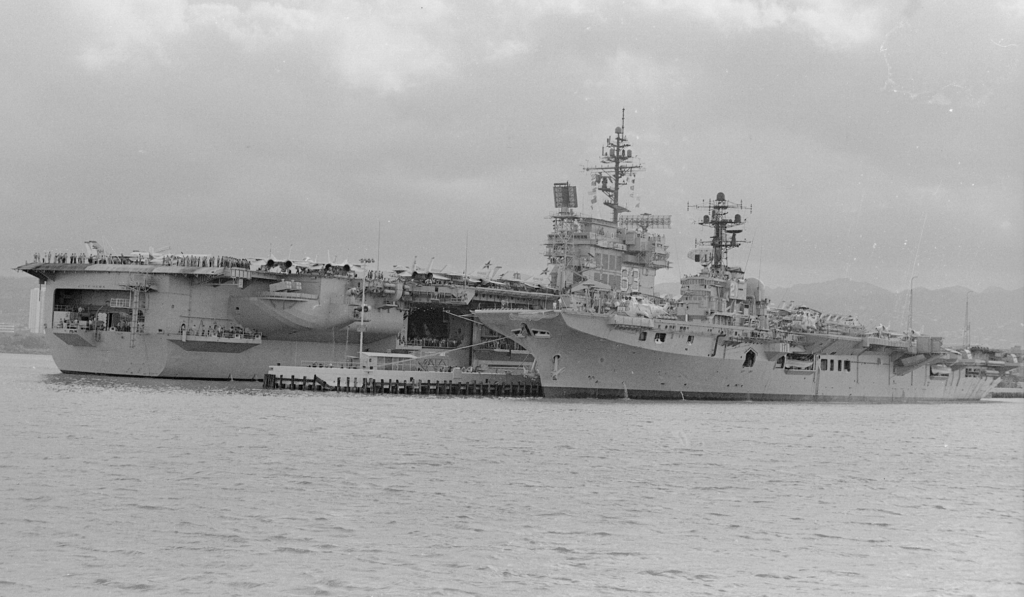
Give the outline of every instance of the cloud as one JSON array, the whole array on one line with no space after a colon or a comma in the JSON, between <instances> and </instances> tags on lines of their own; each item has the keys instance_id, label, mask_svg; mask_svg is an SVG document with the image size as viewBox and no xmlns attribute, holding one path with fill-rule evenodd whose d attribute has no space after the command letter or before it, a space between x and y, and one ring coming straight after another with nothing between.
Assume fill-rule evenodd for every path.
<instances>
[{"instance_id":1,"label":"cloud","mask_svg":"<svg viewBox=\"0 0 1024 597\"><path fill-rule=\"evenodd\" d=\"M1022 243L1020 113L1019 36L1008 4L971 11L965 3L795 2L683 1L476 2L461 0L427 3L306 0L80 1L76 5L41 0L5 8L0 30L11 51L0 63L0 100L13 116L0 122L6 144L0 203L16 206L0 232L1 264L89 231L128 248L161 244L244 255L295 242L296 253L373 254L377 235L366 222L385 220L382 260L435 254L439 262L463 263L467 229L472 247L509 268L540 270L552 181L572 181L587 196L583 161L592 160L626 108L626 129L647 171L639 183L642 210L677 217L671 251L678 261L700 231L687 228L686 204L724 190L729 198L757 204L748 232L756 233L753 257L775 262L770 284L799 283L844 271L882 285L904 284L916 254L903 245L906 223L925 233L921 260L932 272L982 288L1004 278L1019 285ZM41 211L79 214L40 228L30 220ZM883 88L888 73L901 90L920 92L917 100ZM970 96L948 82L970 84ZM894 31L880 55L885 31Z\"/></svg>"},{"instance_id":2,"label":"cloud","mask_svg":"<svg viewBox=\"0 0 1024 597\"><path fill-rule=\"evenodd\" d=\"M886 33L880 51L887 70L885 88L906 98L939 106L983 106L1020 76L1022 14L1014 12L1009 4L1003 5L967 2L948 2L925 5L918 3L904 13L898 24Z\"/></svg>"},{"instance_id":3,"label":"cloud","mask_svg":"<svg viewBox=\"0 0 1024 597\"><path fill-rule=\"evenodd\" d=\"M160 0L82 0L75 6L78 17L83 17L85 26L91 30L92 39L79 54L79 59L86 67L97 70L137 60L144 56L165 60L164 44L167 40L184 34L189 29L184 17L187 4L182 0L164 2Z\"/></svg>"},{"instance_id":4,"label":"cloud","mask_svg":"<svg viewBox=\"0 0 1024 597\"><path fill-rule=\"evenodd\" d=\"M458 2L377 3L352 0L335 3L310 0L250 2L163 0L77 0L75 14L89 33L77 57L90 70L102 70L125 65L171 64L183 57L189 40L213 32L244 52L257 52L298 45L311 52L349 86L393 93L424 81L450 77L468 62L513 60L531 51L529 32L540 20L584 18L614 21L633 18L617 2L526 2L457 8ZM881 10L873 5L830 0L809 1L699 0L672 1L649 0L649 12L710 22L724 30L747 31L790 26L808 31L819 42L832 48L854 45L878 38Z\"/></svg>"},{"instance_id":5,"label":"cloud","mask_svg":"<svg viewBox=\"0 0 1024 597\"><path fill-rule=\"evenodd\" d=\"M655 59L650 56L631 51L621 49L614 55L609 57L601 71L601 77L588 80L586 86L596 92L608 95L619 95L624 93L633 96L645 96L664 94L669 90L678 88L686 82L687 78L681 73L676 65Z\"/></svg>"},{"instance_id":6,"label":"cloud","mask_svg":"<svg viewBox=\"0 0 1024 597\"><path fill-rule=\"evenodd\" d=\"M497 62L508 60L520 56L529 52L530 46L525 42L520 40L506 39L506 40L488 43L485 55L485 60Z\"/></svg>"},{"instance_id":7,"label":"cloud","mask_svg":"<svg viewBox=\"0 0 1024 597\"><path fill-rule=\"evenodd\" d=\"M451 73L453 66L446 55L443 46L431 39L430 33L435 31L443 10L426 11L423 15L407 11L389 10L385 16L370 9L330 13L331 28L329 33L337 67L346 82L351 85L385 91L399 91L419 78L445 76Z\"/></svg>"},{"instance_id":8,"label":"cloud","mask_svg":"<svg viewBox=\"0 0 1024 597\"><path fill-rule=\"evenodd\" d=\"M1008 16L1014 18L1024 18L1024 0L1006 0L997 4L998 9Z\"/></svg>"},{"instance_id":9,"label":"cloud","mask_svg":"<svg viewBox=\"0 0 1024 597\"><path fill-rule=\"evenodd\" d=\"M875 41L881 37L885 12L881 7L863 3L835 0L650 0L648 4L661 10L690 14L714 23L724 29L736 31L747 31L786 27L791 27L807 31L822 45L839 49Z\"/></svg>"},{"instance_id":10,"label":"cloud","mask_svg":"<svg viewBox=\"0 0 1024 597\"><path fill-rule=\"evenodd\" d=\"M791 18L792 22L808 29L816 36L817 40L827 46L841 47L862 45L868 43L873 43L880 38L885 15L884 11L878 7L858 5L834 1L811 3L793 10Z\"/></svg>"},{"instance_id":11,"label":"cloud","mask_svg":"<svg viewBox=\"0 0 1024 597\"><path fill-rule=\"evenodd\" d=\"M248 51L255 51L264 49L275 44L290 43L302 35L316 35L327 29L328 25L311 10L284 6L280 4L262 2L251 5L248 9L243 10L233 5L210 3L193 5L186 10L186 18L192 30L204 27L219 31L232 41Z\"/></svg>"},{"instance_id":12,"label":"cloud","mask_svg":"<svg viewBox=\"0 0 1024 597\"><path fill-rule=\"evenodd\" d=\"M103 70L127 64L172 63L181 58L173 53L192 39L212 32L227 40L241 52L257 52L305 44L325 66L333 67L343 82L354 87L396 92L424 76L444 76L452 70L445 54L443 28L437 25L446 17L447 9L442 4L420 3L382 8L358 2L346 2L341 4L256 2L243 6L221 2L197 2L150 0L80 0L77 13L84 18L91 35L78 55L80 62L90 70Z\"/></svg>"}]
</instances>

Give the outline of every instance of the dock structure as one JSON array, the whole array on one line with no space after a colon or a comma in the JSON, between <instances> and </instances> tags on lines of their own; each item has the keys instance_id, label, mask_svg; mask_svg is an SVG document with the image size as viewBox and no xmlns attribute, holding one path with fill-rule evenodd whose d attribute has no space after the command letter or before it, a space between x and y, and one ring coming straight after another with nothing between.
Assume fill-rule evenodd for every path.
<instances>
[{"instance_id":1,"label":"dock structure","mask_svg":"<svg viewBox=\"0 0 1024 597\"><path fill-rule=\"evenodd\" d=\"M264 378L264 389L276 389L373 394L437 395L538 397L542 395L539 378L520 372L476 372L456 370L448 371L410 371L378 369L350 368L329 366L272 366Z\"/></svg>"}]
</instances>

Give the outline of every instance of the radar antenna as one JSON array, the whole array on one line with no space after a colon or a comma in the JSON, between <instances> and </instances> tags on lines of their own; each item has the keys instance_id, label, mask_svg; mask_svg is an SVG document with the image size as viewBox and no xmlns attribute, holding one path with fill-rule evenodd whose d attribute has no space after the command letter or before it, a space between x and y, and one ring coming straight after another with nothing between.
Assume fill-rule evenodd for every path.
<instances>
[{"instance_id":1,"label":"radar antenna","mask_svg":"<svg viewBox=\"0 0 1024 597\"><path fill-rule=\"evenodd\" d=\"M712 250L711 260L707 267L715 274L723 274L727 268L727 254L729 250L749 241L739 240L735 236L743 231L736 228L728 228L741 225L746 222L738 212L730 218L729 209L752 212L751 206L744 206L742 202L734 203L726 201L724 193L719 192L714 200L709 200L693 205L687 204L687 209L701 209L707 211L702 220L697 220L697 224L713 228L713 234L710 241L698 241L698 245L710 246Z\"/></svg>"}]
</instances>

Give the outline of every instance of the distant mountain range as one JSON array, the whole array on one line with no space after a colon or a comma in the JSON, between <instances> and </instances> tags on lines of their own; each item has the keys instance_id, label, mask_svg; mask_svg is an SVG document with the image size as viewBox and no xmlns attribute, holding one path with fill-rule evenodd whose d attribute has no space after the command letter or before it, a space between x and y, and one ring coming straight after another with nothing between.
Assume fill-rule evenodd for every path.
<instances>
[{"instance_id":1,"label":"distant mountain range","mask_svg":"<svg viewBox=\"0 0 1024 597\"><path fill-rule=\"evenodd\" d=\"M1013 290L990 288L982 292L972 292L962 286L934 290L920 288L914 289L914 327L920 334L944 336L947 347L962 345L966 301L970 296L971 344L1002 348L1024 345L1024 288ZM908 319L909 291L895 293L871 284L844 279L838 279L826 282L798 285L786 288L766 288L767 296L777 304L790 300L827 313L855 315L869 329L883 323L895 331L905 331ZM35 278L25 277L0 277L0 324L28 325L29 293L37 284ZM657 284L656 291L663 294L679 295L678 283Z\"/></svg>"},{"instance_id":2,"label":"distant mountain range","mask_svg":"<svg viewBox=\"0 0 1024 597\"><path fill-rule=\"evenodd\" d=\"M915 287L913 295L914 329L923 334L945 337L945 346L960 346L963 342L966 301L970 300L971 344L998 348L1009 348L1024 344L1024 287L1014 290L991 288L976 293L961 286L934 290ZM776 305L789 300L827 313L855 315L869 329L881 324L887 325L892 331L903 331L907 327L909 311L909 290L896 293L870 284L846 279L838 279L826 282L796 285L788 288L766 288L766 294ZM678 283L657 284L656 292L679 295Z\"/></svg>"}]
</instances>

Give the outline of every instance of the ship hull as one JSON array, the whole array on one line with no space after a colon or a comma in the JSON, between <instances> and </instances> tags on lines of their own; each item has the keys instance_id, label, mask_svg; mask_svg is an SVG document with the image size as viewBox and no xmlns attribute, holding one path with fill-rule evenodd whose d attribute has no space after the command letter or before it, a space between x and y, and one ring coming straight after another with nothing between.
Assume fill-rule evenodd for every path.
<instances>
[{"instance_id":1,"label":"ship hull","mask_svg":"<svg viewBox=\"0 0 1024 597\"><path fill-rule=\"evenodd\" d=\"M777 358L764 343L729 342L724 329L712 335L679 322L638 321L616 326L614 316L571 311L519 311L485 310L474 312L483 324L523 345L533 355L545 398L609 398L695 400L840 402L932 402L977 401L993 387L997 378L984 375L969 376L966 369L953 370L946 376L931 375L927 366L899 375L890 351L844 350L838 341L830 354L821 356L828 363L849 363L849 370L822 370L816 360L812 368L791 371L778 366Z\"/></svg>"},{"instance_id":2,"label":"ship hull","mask_svg":"<svg viewBox=\"0 0 1024 597\"><path fill-rule=\"evenodd\" d=\"M473 300L483 304L549 305L552 295L523 288L497 288L401 278L376 271L359 273L340 267L281 272L230 258L201 256L165 257L154 263L132 256L49 256L18 268L40 280L40 288L33 294L32 307L38 314L33 330L45 333L55 364L64 373L213 380L262 380L271 366L334 365L360 360L360 352L416 351L448 366L521 370L528 355L494 350L490 340L480 337L481 327L458 320Z\"/></svg>"},{"instance_id":3,"label":"ship hull","mask_svg":"<svg viewBox=\"0 0 1024 597\"><path fill-rule=\"evenodd\" d=\"M52 356L57 367L64 373L192 379L227 380L262 380L270 366L308 362L342 362L347 357L358 357L358 334L350 333L351 343L345 345L342 332L340 343L270 340L264 339L258 344L235 343L189 338L183 341L180 336L165 336L153 334L139 334L133 339L130 333L110 331L52 332L47 333ZM390 335L376 342L365 342L364 349L371 350L394 346L394 337Z\"/></svg>"}]
</instances>

